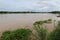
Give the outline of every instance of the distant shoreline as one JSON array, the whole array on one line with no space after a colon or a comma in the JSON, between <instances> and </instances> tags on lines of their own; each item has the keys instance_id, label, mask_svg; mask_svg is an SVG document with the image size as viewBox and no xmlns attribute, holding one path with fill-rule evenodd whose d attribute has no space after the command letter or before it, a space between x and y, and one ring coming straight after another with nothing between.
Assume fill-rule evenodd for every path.
<instances>
[{"instance_id":1,"label":"distant shoreline","mask_svg":"<svg viewBox=\"0 0 60 40\"><path fill-rule=\"evenodd\" d=\"M0 11L0 13L49 13L47 12L14 12L4 11Z\"/></svg>"},{"instance_id":2,"label":"distant shoreline","mask_svg":"<svg viewBox=\"0 0 60 40\"><path fill-rule=\"evenodd\" d=\"M51 13L56 14L60 14L60 11L56 11L48 12L29 12L31 11L24 12L20 12L16 11L18 12L13 11L15 12L11 11L0 11L0 14L10 14L21 13Z\"/></svg>"}]
</instances>

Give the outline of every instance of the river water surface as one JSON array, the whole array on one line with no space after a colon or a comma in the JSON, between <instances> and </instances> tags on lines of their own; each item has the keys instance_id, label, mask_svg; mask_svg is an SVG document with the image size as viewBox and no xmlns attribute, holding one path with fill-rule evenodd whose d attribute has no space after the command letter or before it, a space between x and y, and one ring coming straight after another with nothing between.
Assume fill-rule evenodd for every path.
<instances>
[{"instance_id":1,"label":"river water surface","mask_svg":"<svg viewBox=\"0 0 60 40\"><path fill-rule=\"evenodd\" d=\"M35 21L44 20L50 19L54 20L58 20L56 21L60 20L60 18L56 17L56 14L43 13L39 13L33 14L34 13L30 14L0 14L0 31L2 31L14 29L26 27L28 28L32 27L32 26ZM49 27L50 30L52 27Z\"/></svg>"}]
</instances>

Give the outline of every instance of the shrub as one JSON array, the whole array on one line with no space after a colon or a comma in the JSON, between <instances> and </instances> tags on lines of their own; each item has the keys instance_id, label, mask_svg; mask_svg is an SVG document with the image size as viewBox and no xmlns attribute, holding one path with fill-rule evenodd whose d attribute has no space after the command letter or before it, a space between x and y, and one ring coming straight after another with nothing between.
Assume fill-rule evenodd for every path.
<instances>
[{"instance_id":1,"label":"shrub","mask_svg":"<svg viewBox=\"0 0 60 40\"><path fill-rule=\"evenodd\" d=\"M6 31L2 33L1 40L6 40L10 34L12 32L10 31Z\"/></svg>"},{"instance_id":2,"label":"shrub","mask_svg":"<svg viewBox=\"0 0 60 40\"><path fill-rule=\"evenodd\" d=\"M31 31L28 29L19 29L13 32L16 34L14 34L17 40L28 40L28 36L30 35Z\"/></svg>"},{"instance_id":3,"label":"shrub","mask_svg":"<svg viewBox=\"0 0 60 40\"><path fill-rule=\"evenodd\" d=\"M2 37L1 35L1 40L28 40L30 33L31 35L31 30L27 29L18 29L14 31L11 31L13 32L7 31L3 32Z\"/></svg>"}]
</instances>

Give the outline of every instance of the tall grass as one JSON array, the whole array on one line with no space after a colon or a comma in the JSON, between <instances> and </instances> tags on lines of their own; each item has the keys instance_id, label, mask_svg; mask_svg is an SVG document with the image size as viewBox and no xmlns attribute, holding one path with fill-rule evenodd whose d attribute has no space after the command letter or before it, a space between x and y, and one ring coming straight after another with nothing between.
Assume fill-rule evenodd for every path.
<instances>
[{"instance_id":1,"label":"tall grass","mask_svg":"<svg viewBox=\"0 0 60 40\"><path fill-rule=\"evenodd\" d=\"M42 25L45 23L51 23L52 20L50 19L47 20L41 21L37 21L33 24L34 26L35 31L36 31L38 38L38 40L47 40L47 34L48 34L46 26L44 29Z\"/></svg>"},{"instance_id":2,"label":"tall grass","mask_svg":"<svg viewBox=\"0 0 60 40\"><path fill-rule=\"evenodd\" d=\"M60 40L60 23L59 21L57 27L54 28L56 29L52 31L49 36L48 40Z\"/></svg>"},{"instance_id":3,"label":"tall grass","mask_svg":"<svg viewBox=\"0 0 60 40\"><path fill-rule=\"evenodd\" d=\"M40 20L39 22L38 20L36 23L35 21L34 26L36 33L37 31L38 40L60 40L60 23L59 21L57 27L55 27L55 29L51 32L48 33L47 28L44 28L41 26L40 25L43 25L45 23L51 23L51 19L50 18L47 22L46 20L44 21L39 25L39 23L42 22L42 20L41 22Z\"/></svg>"}]
</instances>

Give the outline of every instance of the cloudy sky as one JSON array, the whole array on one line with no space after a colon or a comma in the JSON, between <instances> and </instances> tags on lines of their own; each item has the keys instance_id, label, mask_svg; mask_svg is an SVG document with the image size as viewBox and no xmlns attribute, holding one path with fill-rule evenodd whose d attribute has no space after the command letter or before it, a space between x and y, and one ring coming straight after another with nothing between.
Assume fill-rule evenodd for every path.
<instances>
[{"instance_id":1,"label":"cloudy sky","mask_svg":"<svg viewBox=\"0 0 60 40\"><path fill-rule=\"evenodd\" d=\"M0 11L37 11L42 12L55 11L60 11L60 0L0 0Z\"/></svg>"}]
</instances>

